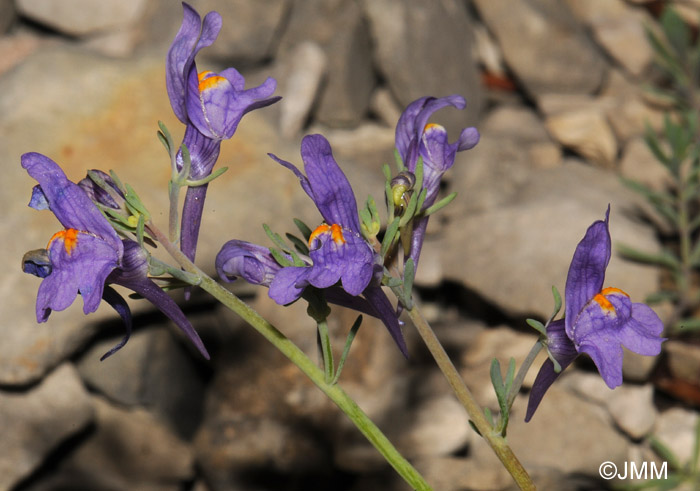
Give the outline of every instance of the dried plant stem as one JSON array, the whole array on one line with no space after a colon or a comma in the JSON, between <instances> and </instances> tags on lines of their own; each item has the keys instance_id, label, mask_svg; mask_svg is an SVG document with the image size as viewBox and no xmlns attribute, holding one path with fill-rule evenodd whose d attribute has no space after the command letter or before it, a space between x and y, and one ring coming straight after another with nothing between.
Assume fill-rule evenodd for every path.
<instances>
[{"instance_id":1,"label":"dried plant stem","mask_svg":"<svg viewBox=\"0 0 700 491\"><path fill-rule=\"evenodd\" d=\"M489 444L517 484L522 490L535 490L535 486L528 474L511 449L503 436L495 432L484 416L483 410L476 401L442 346L431 327L423 317L415 303L413 308L407 311L423 340L454 392L459 401L464 407L474 425Z\"/></svg>"}]
</instances>

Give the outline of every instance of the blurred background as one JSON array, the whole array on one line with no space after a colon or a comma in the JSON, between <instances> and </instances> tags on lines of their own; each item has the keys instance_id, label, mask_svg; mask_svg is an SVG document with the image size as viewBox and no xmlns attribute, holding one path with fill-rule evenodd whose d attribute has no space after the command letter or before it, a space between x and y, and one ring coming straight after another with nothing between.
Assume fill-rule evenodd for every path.
<instances>
[{"instance_id":1,"label":"blurred background","mask_svg":"<svg viewBox=\"0 0 700 491\"><path fill-rule=\"evenodd\" d=\"M513 409L508 440L541 489L601 489L611 485L597 476L601 462L674 462L687 468L687 490L699 484L691 474L700 399L700 340L693 325L697 309L695 264L685 267L687 298L674 269L658 259L663 251L678 255L682 234L659 215L659 196L676 197L679 182L695 183L692 172L676 173L648 148L655 142L667 152L665 116L692 113L699 51L682 48L697 41L700 2L696 0L192 0L200 15L216 9L224 19L218 41L198 56L198 70L236 67L246 76L247 88L275 76L282 102L246 115L232 140L224 142L219 165L230 169L209 188L196 262L214 275L214 254L232 237L268 245L261 223L280 233L294 230L293 217L317 225L322 220L292 175L267 157L268 151L300 165L299 143L304 134L324 133L361 202L371 193L380 203L384 185L381 164L393 161L394 127L403 108L418 97L460 94L467 99L467 110L443 109L433 117L456 139L463 127L475 125L483 137L475 149L460 153L446 180L445 192L459 191L457 199L431 222L417 280L417 296L427 316L480 403L498 409L488 375L491 359L522 361L537 337L525 318L547 319L552 309L551 285L563 292L570 259L586 228L611 206L610 228L614 243L635 247L637 262L613 253L605 285L623 288L637 302L653 294L670 338L657 358L625 353L623 386L609 391L588 358L578 360L548 392L531 423L523 423L528 390L541 362L536 362ZM19 167L21 153L38 150L57 161L75 182L93 168L115 171L135 188L161 227L167 223L168 157L156 137L158 120L165 122L178 143L185 129L172 113L165 89L164 58L183 17L180 2L173 0L0 0L0 162L3 174L1 256L6 267L0 285L0 490L400 490L408 488L345 418L298 370L234 315L197 291L189 302L173 292L213 355L206 363L159 312L142 301L131 301L136 330L126 347L102 363L98 359L123 336L120 320L106 304L86 318L80 300L39 326L33 310L39 279L22 273L19 260L27 250L43 247L60 226L51 214L26 208L35 182ZM380 322L366 317L339 382L438 490L512 489L512 480L471 427L409 322L404 328L412 357L403 359ZM267 291L236 282L230 287L311 355L317 356L315 328L300 303L284 309L267 298ZM668 37L690 79L685 89L658 57ZM339 349L356 314L335 307L330 330ZM696 127L685 126L689 149L697 140ZM688 201L689 217L699 216L697 203ZM620 178L633 179L636 193ZM677 15L663 17L669 5Z\"/></svg>"}]
</instances>

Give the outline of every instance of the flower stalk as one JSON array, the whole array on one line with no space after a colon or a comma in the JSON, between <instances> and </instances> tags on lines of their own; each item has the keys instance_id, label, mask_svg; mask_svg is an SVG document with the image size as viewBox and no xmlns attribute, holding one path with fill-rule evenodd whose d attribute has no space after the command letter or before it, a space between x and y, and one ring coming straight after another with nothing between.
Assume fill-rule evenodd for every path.
<instances>
[{"instance_id":1,"label":"flower stalk","mask_svg":"<svg viewBox=\"0 0 700 491\"><path fill-rule=\"evenodd\" d=\"M147 227L156 239L186 272L197 275L200 279L199 286L228 308L237 314L263 336L293 363L342 410L368 440L407 483L417 490L428 490L432 489L420 474L400 453L350 396L322 370L299 348L281 332L235 295L202 271L194 264L156 227L150 222Z\"/></svg>"},{"instance_id":2,"label":"flower stalk","mask_svg":"<svg viewBox=\"0 0 700 491\"><path fill-rule=\"evenodd\" d=\"M523 490L534 490L535 486L530 477L507 443L505 438L494 429L484 416L484 412L471 393L444 349L431 327L424 318L415 303L413 307L407 311L417 330L459 401L467 412L473 425L488 443L501 462L511 475L518 486Z\"/></svg>"}]
</instances>

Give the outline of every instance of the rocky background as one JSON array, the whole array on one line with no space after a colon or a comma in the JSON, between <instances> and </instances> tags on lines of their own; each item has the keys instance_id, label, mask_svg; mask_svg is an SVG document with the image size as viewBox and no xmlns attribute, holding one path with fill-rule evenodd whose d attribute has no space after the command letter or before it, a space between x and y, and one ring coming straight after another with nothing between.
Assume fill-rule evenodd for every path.
<instances>
[{"instance_id":1,"label":"rocky background","mask_svg":"<svg viewBox=\"0 0 700 491\"><path fill-rule=\"evenodd\" d=\"M294 177L265 156L268 151L300 164L299 142L304 133L323 132L361 200L369 193L380 199L384 182L379 165L392 159L394 127L403 107L419 96L461 94L468 99L467 111L443 110L434 118L456 135L465 125L476 125L483 137L476 149L460 154L446 184L461 194L431 226L417 281L424 311L481 403L497 408L487 374L491 358L522 360L536 338L523 319L549 316L552 284L563 290L570 257L589 224L601 218L610 202L612 240L650 251L659 250L658 233L642 215L643 203L620 183L620 175L663 187L665 177L641 139L646 123L658 129L665 113L642 90L654 78L653 55L643 30L655 26L663 1L629 0L191 0L200 13L218 9L225 22L217 43L200 54L199 68L237 66L254 85L270 74L279 81L280 104L246 115L233 140L224 143L220 162L231 169L209 189L197 262L213 272L213 257L224 242L234 237L266 244L262 222L281 232L293 230L293 216L314 224L320 219ZM80 301L39 326L33 314L38 280L19 271L23 252L43 246L59 226L52 216L26 208L33 182L18 165L22 152L41 151L59 162L73 181L81 179L88 168L114 169L135 187L160 224L166 222L169 163L156 137L157 120L165 121L178 142L184 130L171 112L164 85L164 58L182 18L178 0L0 0L0 156L3 172L2 256L5 268L0 285L0 490L205 490L407 489L400 479L333 405L277 352L237 318L202 294L182 305L214 356L206 364L161 314L142 302L132 301L137 330L126 347L103 363L98 358L122 337L120 321L107 305L85 318ZM602 462L663 461L649 449L652 435L673 450L681 463L691 458L700 397L700 347L685 339L667 341L660 359L625 355L625 385L610 392L587 359L579 360L548 393L531 423L523 424L527 393L516 401L508 438L541 489L601 489L597 468ZM413 357L404 361L380 323L365 318L340 382L437 489L510 489L513 482L477 436L409 324L405 329ZM261 291L238 282L232 288L311 354L315 351L315 333L300 304L282 310ZM638 301L658 289L659 272L613 256L606 284L622 287ZM356 314L338 308L331 327L338 347ZM700 1L673 1L688 23L698 26Z\"/></svg>"}]
</instances>

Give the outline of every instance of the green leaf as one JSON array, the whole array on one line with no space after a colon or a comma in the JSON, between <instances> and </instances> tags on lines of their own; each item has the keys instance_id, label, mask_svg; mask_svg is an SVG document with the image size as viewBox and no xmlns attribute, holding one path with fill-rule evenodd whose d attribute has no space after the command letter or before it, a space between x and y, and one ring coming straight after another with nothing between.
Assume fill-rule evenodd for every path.
<instances>
[{"instance_id":1,"label":"green leaf","mask_svg":"<svg viewBox=\"0 0 700 491\"><path fill-rule=\"evenodd\" d=\"M386 255L394 241L398 230L400 221L400 217L396 217L388 226L383 238L380 253L383 259Z\"/></svg>"},{"instance_id":2,"label":"green leaf","mask_svg":"<svg viewBox=\"0 0 700 491\"><path fill-rule=\"evenodd\" d=\"M680 260L670 252L666 250L664 250L659 254L643 252L626 245L617 243L616 248L617 252L627 259L635 261L640 263L656 265L664 267L673 271L679 271L681 267Z\"/></svg>"},{"instance_id":3,"label":"green leaf","mask_svg":"<svg viewBox=\"0 0 700 491\"><path fill-rule=\"evenodd\" d=\"M280 266L285 267L293 266L294 265L293 261L289 259L281 252L277 249L273 248L269 248L270 253Z\"/></svg>"},{"instance_id":4,"label":"green leaf","mask_svg":"<svg viewBox=\"0 0 700 491\"><path fill-rule=\"evenodd\" d=\"M526 323L531 327L538 331L540 334L546 338L547 335L545 326L539 321L529 318L527 320L526 318Z\"/></svg>"},{"instance_id":5,"label":"green leaf","mask_svg":"<svg viewBox=\"0 0 700 491\"><path fill-rule=\"evenodd\" d=\"M412 309L412 293L413 285L415 274L415 267L413 259L409 258L406 262L404 266L404 274L402 302L407 309Z\"/></svg>"},{"instance_id":6,"label":"green leaf","mask_svg":"<svg viewBox=\"0 0 700 491\"><path fill-rule=\"evenodd\" d=\"M311 229L301 220L296 218L293 218L294 222L297 227L306 241L308 241L312 233Z\"/></svg>"},{"instance_id":7,"label":"green leaf","mask_svg":"<svg viewBox=\"0 0 700 491\"><path fill-rule=\"evenodd\" d=\"M392 178L391 170L389 165L385 163L385 164L382 165L382 171L384 175L387 182L390 182Z\"/></svg>"},{"instance_id":8,"label":"green leaf","mask_svg":"<svg viewBox=\"0 0 700 491\"><path fill-rule=\"evenodd\" d=\"M190 187L196 187L205 185L209 183L223 174L228 170L228 167L223 167L214 172L208 176L204 178L197 180L185 180L185 184Z\"/></svg>"},{"instance_id":9,"label":"green leaf","mask_svg":"<svg viewBox=\"0 0 700 491\"><path fill-rule=\"evenodd\" d=\"M671 8L665 8L660 19L663 30L666 37L675 51L677 59L684 59L687 51L690 46L690 31L684 20Z\"/></svg>"},{"instance_id":10,"label":"green leaf","mask_svg":"<svg viewBox=\"0 0 700 491\"><path fill-rule=\"evenodd\" d=\"M657 136L647 121L645 124L645 131L644 140L650 150L656 159L668 167L670 162L670 158L661 148L660 142Z\"/></svg>"},{"instance_id":11,"label":"green leaf","mask_svg":"<svg viewBox=\"0 0 700 491\"><path fill-rule=\"evenodd\" d=\"M398 150L395 147L394 152L394 158L396 166L399 172L403 171L405 169L405 165L401 156ZM390 175L387 179L391 179Z\"/></svg>"},{"instance_id":12,"label":"green leaf","mask_svg":"<svg viewBox=\"0 0 700 491\"><path fill-rule=\"evenodd\" d=\"M683 332L686 333L691 332L695 332L700 330L700 318L686 318L678 321L672 326L672 330L677 333Z\"/></svg>"},{"instance_id":13,"label":"green leaf","mask_svg":"<svg viewBox=\"0 0 700 491\"><path fill-rule=\"evenodd\" d=\"M680 463L674 453L664 444L653 435L650 439L650 445L655 452L665 461L669 463L669 466L673 469L679 469L682 467Z\"/></svg>"},{"instance_id":14,"label":"green leaf","mask_svg":"<svg viewBox=\"0 0 700 491\"><path fill-rule=\"evenodd\" d=\"M453 201L456 197L458 193L456 192L452 192L447 196L436 203L427 208L423 213L424 216L429 216L443 208Z\"/></svg>"},{"instance_id":15,"label":"green leaf","mask_svg":"<svg viewBox=\"0 0 700 491\"><path fill-rule=\"evenodd\" d=\"M337 370L335 376L330 384L336 385L338 381L351 347L353 341L361 325L363 318L360 314L352 326L346 339L345 345L338 364Z\"/></svg>"},{"instance_id":16,"label":"green leaf","mask_svg":"<svg viewBox=\"0 0 700 491\"><path fill-rule=\"evenodd\" d=\"M550 322L554 319L561 309L562 305L562 298L557 288L553 284L552 288L552 292L554 300L554 308L553 313L550 317Z\"/></svg>"},{"instance_id":17,"label":"green leaf","mask_svg":"<svg viewBox=\"0 0 700 491\"><path fill-rule=\"evenodd\" d=\"M661 303L667 301L676 301L680 298L678 292L674 291L662 291L650 294L645 298L645 303L650 304L656 304Z\"/></svg>"},{"instance_id":18,"label":"green leaf","mask_svg":"<svg viewBox=\"0 0 700 491\"><path fill-rule=\"evenodd\" d=\"M297 237L290 233L285 233L287 239L293 244L297 251L301 254L308 255L309 253L309 249L306 243Z\"/></svg>"},{"instance_id":19,"label":"green leaf","mask_svg":"<svg viewBox=\"0 0 700 491\"><path fill-rule=\"evenodd\" d=\"M419 195L417 193L413 193L410 198L409 203L406 209L403 214L400 218L400 222L399 227L405 226L409 221L413 219L417 208L417 204L419 199ZM421 193L423 195L425 190L422 190Z\"/></svg>"}]
</instances>

